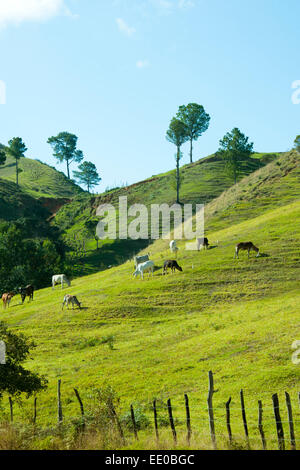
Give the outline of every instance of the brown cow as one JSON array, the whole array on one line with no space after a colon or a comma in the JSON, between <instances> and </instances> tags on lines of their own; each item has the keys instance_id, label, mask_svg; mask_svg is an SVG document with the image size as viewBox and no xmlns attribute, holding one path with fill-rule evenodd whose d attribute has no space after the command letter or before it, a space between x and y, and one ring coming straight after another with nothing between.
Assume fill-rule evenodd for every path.
<instances>
[{"instance_id":1,"label":"brown cow","mask_svg":"<svg viewBox=\"0 0 300 470\"><path fill-rule=\"evenodd\" d=\"M169 267L171 269L172 273L174 273L176 269L181 272L183 271L181 267L178 264L176 260L168 260L164 262L163 273L164 274L166 274Z\"/></svg>"},{"instance_id":2,"label":"brown cow","mask_svg":"<svg viewBox=\"0 0 300 470\"><path fill-rule=\"evenodd\" d=\"M257 258L259 255L259 248L258 248L251 242L241 242L236 245L235 252L235 257L239 258L239 256L238 255L240 250L247 250L248 252L248 259L251 250L255 251L257 254Z\"/></svg>"},{"instance_id":3,"label":"brown cow","mask_svg":"<svg viewBox=\"0 0 300 470\"><path fill-rule=\"evenodd\" d=\"M25 299L28 295L29 299L30 300L28 301L33 300L34 290L34 286L32 285L28 285L25 287L21 287L19 288L19 292L21 296L22 301L22 305L24 303Z\"/></svg>"},{"instance_id":4,"label":"brown cow","mask_svg":"<svg viewBox=\"0 0 300 470\"><path fill-rule=\"evenodd\" d=\"M7 306L8 308L9 306L9 305L11 301L11 300L14 296L15 294L11 292L12 293L4 293L2 296L3 306L5 310Z\"/></svg>"}]
</instances>

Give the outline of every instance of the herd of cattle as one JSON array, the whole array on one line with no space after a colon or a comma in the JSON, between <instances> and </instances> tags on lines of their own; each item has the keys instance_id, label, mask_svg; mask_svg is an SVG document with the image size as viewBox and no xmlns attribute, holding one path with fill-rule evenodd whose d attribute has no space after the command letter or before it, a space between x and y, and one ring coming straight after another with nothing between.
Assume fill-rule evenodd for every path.
<instances>
[{"instance_id":1,"label":"herd of cattle","mask_svg":"<svg viewBox=\"0 0 300 470\"><path fill-rule=\"evenodd\" d=\"M149 255L143 255L134 257L135 269L133 276L135 277L140 276L143 280L145 272L153 275L155 265L153 261L149 259ZM26 297L29 297L29 301L32 301L34 296L34 286L30 284L25 287L21 287L15 292L4 293L2 296L3 306L5 310L9 306L12 299L15 295L20 294L23 305ZM248 252L248 259L251 249L257 253L257 258L259 255L259 249L251 242L241 242L236 245L235 250L235 258L239 258L239 253L242 249ZM181 272L183 271L175 259L169 259L164 262L163 269L163 275L167 274L169 268L173 274L177 270ZM71 281L63 274L52 276L52 289L54 289L56 284L60 284L63 290L64 282L69 288L71 285ZM73 310L75 305L81 309L81 305L76 296L68 294L63 297L62 310L66 304L66 306L72 305ZM207 238L199 238L196 240L198 252L201 248L208 249L209 247L209 243ZM178 248L174 239L169 244L171 253L177 257Z\"/></svg>"}]
</instances>

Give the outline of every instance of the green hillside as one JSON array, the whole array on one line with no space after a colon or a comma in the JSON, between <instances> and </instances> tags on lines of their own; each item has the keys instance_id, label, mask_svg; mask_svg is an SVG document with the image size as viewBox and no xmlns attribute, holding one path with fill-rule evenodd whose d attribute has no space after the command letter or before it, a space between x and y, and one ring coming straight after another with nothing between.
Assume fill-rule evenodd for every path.
<instances>
[{"instance_id":1,"label":"green hillside","mask_svg":"<svg viewBox=\"0 0 300 470\"><path fill-rule=\"evenodd\" d=\"M52 223L65 232L65 239L70 247L74 246L74 239L86 239L87 252L80 261L77 271L86 274L92 273L111 265L118 265L148 245L146 240L112 242L108 241L100 242L101 250L95 250L96 244L92 233L86 234L86 221L94 223L94 233L98 220L95 216L97 206L108 202L118 209L119 197L128 196L128 206L138 203L144 204L148 208L153 204L159 204L166 203L172 205L176 200L176 191L174 185L174 171L170 171L129 186L108 191L98 196L81 195L74 198L71 203L61 207ZM183 180L180 193L182 203L208 203L231 187L233 183L224 170L224 164L222 160L213 154L192 164L184 165L181 169ZM278 158L280 154L276 153L256 153L250 158L243 162L240 176L240 180Z\"/></svg>"},{"instance_id":2,"label":"green hillside","mask_svg":"<svg viewBox=\"0 0 300 470\"><path fill-rule=\"evenodd\" d=\"M19 162L19 167L21 171L19 175L19 187L25 192L35 198L39 198L43 197L50 198L70 198L79 193L83 193L82 189L67 178L64 173L60 172L46 164L34 159L26 158L21 158ZM5 179L11 182L15 182L15 162L12 157L8 156L4 166L0 166L0 178Z\"/></svg>"},{"instance_id":3,"label":"green hillside","mask_svg":"<svg viewBox=\"0 0 300 470\"><path fill-rule=\"evenodd\" d=\"M153 427L152 400L157 399L160 422L161 448L173 448L171 429L162 426L167 420L166 400L171 397L177 430L179 448L186 448L184 393L189 393L193 433L191 448L210 448L207 408L207 373L213 370L217 392L214 397L217 440L219 447L226 448L225 403L231 395L232 431L238 445L245 447L239 397L240 389L244 390L251 447L261 449L261 443L257 427L257 401L262 400L264 411L264 427L268 448L277 448L277 442L271 395L278 391L282 410L284 406L284 391L291 394L297 440L300 435L300 414L298 403L300 368L291 361L291 345L300 335L299 311L300 207L299 155L291 153L262 169L237 185L234 193L232 188L208 206L208 238L216 245L207 251L185 251L185 242L179 243L178 261L184 272L162 277L162 262L170 257L167 240L158 240L149 248L157 269L152 278L142 281L132 277L133 266L131 260L118 267L74 280L71 287L63 291L46 289L37 292L33 303L20 306L18 297L14 299L10 309L1 316L12 328L33 338L38 346L27 366L49 377L49 390L38 397L38 425L53 426L56 421L56 381L61 378L65 424L72 427L80 412L72 387L79 389L88 417L96 412L95 389L109 384L121 398L119 414L123 422L131 404L152 423L140 432L140 440L136 444L132 432L124 426L126 438L125 448L157 448ZM50 428L22 443L33 448L65 448L71 445L69 427L62 438ZM119 448L123 445L117 439L105 440L100 429L76 444L82 448ZM261 256L257 258L242 253L239 260L233 259L235 243L251 240L260 248ZM83 305L84 310L60 310L64 293L76 294ZM30 400L21 408L15 407L15 422L26 420L33 404ZM284 434L288 437L288 423L284 420ZM248 217L244 209L248 203ZM7 403L3 412L8 413Z\"/></svg>"},{"instance_id":4,"label":"green hillside","mask_svg":"<svg viewBox=\"0 0 300 470\"><path fill-rule=\"evenodd\" d=\"M8 220L8 221L17 219L22 217L39 218L45 221L50 216L50 212L35 198L20 188L18 189L15 183L6 180L0 179L0 219Z\"/></svg>"}]
</instances>

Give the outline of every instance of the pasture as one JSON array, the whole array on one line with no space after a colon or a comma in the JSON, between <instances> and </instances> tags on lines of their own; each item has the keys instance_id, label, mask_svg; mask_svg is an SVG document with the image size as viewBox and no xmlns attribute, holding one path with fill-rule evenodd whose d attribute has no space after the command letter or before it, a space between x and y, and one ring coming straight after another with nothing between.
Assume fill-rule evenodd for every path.
<instances>
[{"instance_id":1,"label":"pasture","mask_svg":"<svg viewBox=\"0 0 300 470\"><path fill-rule=\"evenodd\" d=\"M292 343L300 337L299 305L300 203L297 201L275 209L267 210L261 215L217 231L207 232L211 248L206 251L195 252L185 251L183 242L177 243L179 248L177 259L184 272L162 276L163 260L170 259L169 240L159 240L151 246L150 257L158 268L150 278L146 274L144 281L132 277L134 265L132 260L118 267L82 278L74 279L70 288L52 290L50 278L49 288L35 292L35 300L22 306L18 297L13 298L9 310L1 312L1 317L10 327L31 337L38 344L27 366L49 378L49 389L38 397L38 424L51 427L56 421L56 382L61 377L63 405L66 420L79 415L78 404L72 388L77 388L87 409L92 405L93 390L108 384L120 395L120 414L128 412L131 403L136 403L152 421L151 403L155 397L160 404L159 414L167 417L166 400L171 397L179 435L185 436L184 393L189 393L194 448L210 448L206 400L208 371L213 370L217 392L214 397L217 434L226 436L225 403L232 396L232 428L234 436L241 438L243 430L239 401L239 391L244 390L251 443L259 443L257 425L257 401L261 399L264 407L265 431L270 447L277 447L271 396L278 391L283 409L284 390L291 394L296 425L296 435L300 435L298 400L300 367L292 363ZM155 448L156 444L152 425L141 432L139 444L128 440L125 448ZM253 241L260 249L261 257L257 257L241 252L239 261L234 259L234 248L237 241ZM83 310L60 310L64 294L77 295ZM15 410L15 422L22 421L32 409L32 400ZM171 431L165 427L164 434L166 448L172 448ZM180 437L178 445L184 447L184 440ZM40 441L34 444L37 448L42 445Z\"/></svg>"}]
</instances>

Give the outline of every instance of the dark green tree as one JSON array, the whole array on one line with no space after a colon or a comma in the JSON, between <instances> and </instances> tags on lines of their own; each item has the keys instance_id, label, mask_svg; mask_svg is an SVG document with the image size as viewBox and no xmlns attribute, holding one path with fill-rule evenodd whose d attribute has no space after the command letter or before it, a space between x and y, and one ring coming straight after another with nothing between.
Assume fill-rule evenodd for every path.
<instances>
[{"instance_id":1,"label":"dark green tree","mask_svg":"<svg viewBox=\"0 0 300 470\"><path fill-rule=\"evenodd\" d=\"M97 246L97 251L99 248L99 240L100 240L96 232L97 225L99 221L100 220L96 218L92 219L88 219L84 224L84 226L90 236L91 236L95 239Z\"/></svg>"},{"instance_id":2,"label":"dark green tree","mask_svg":"<svg viewBox=\"0 0 300 470\"><path fill-rule=\"evenodd\" d=\"M19 183L19 179L18 181L19 174L22 170L19 169L18 165L20 158L25 157L24 153L28 150L27 149L24 143L20 137L15 137L8 142L8 146L6 152L6 153L14 158L16 162L16 184L18 187Z\"/></svg>"},{"instance_id":3,"label":"dark green tree","mask_svg":"<svg viewBox=\"0 0 300 470\"><path fill-rule=\"evenodd\" d=\"M166 139L177 147L177 152L175 157L176 163L176 179L177 197L176 201L179 205L180 201L179 197L180 183L180 171L179 164L182 157L181 147L189 138L186 126L183 122L176 118L173 118L167 131L166 135Z\"/></svg>"},{"instance_id":4,"label":"dark green tree","mask_svg":"<svg viewBox=\"0 0 300 470\"><path fill-rule=\"evenodd\" d=\"M193 141L195 141L208 129L210 121L210 116L205 111L202 105L195 103L191 103L186 106L184 105L180 106L176 117L185 124L190 143L190 163L194 162L193 161Z\"/></svg>"},{"instance_id":5,"label":"dark green tree","mask_svg":"<svg viewBox=\"0 0 300 470\"><path fill-rule=\"evenodd\" d=\"M0 166L5 164L6 159L6 150L4 145L0 144Z\"/></svg>"},{"instance_id":6,"label":"dark green tree","mask_svg":"<svg viewBox=\"0 0 300 470\"><path fill-rule=\"evenodd\" d=\"M78 138L76 135L66 132L60 132L57 136L53 136L48 139L47 143L50 144L53 149L53 154L56 159L60 163L66 162L67 166L67 175L70 180L70 164L73 162L80 163L83 159L83 152L77 149L77 144Z\"/></svg>"},{"instance_id":7,"label":"dark green tree","mask_svg":"<svg viewBox=\"0 0 300 470\"><path fill-rule=\"evenodd\" d=\"M298 152L300 153L300 135L298 135L295 140L294 143L294 149Z\"/></svg>"},{"instance_id":8,"label":"dark green tree","mask_svg":"<svg viewBox=\"0 0 300 470\"><path fill-rule=\"evenodd\" d=\"M243 161L250 157L253 152L253 145L255 144L249 142L249 138L244 135L238 128L234 128L232 131L227 133L220 141L220 147L217 153L224 161L226 170L229 176L234 180L234 184L236 184L238 176L240 172L241 166L242 161Z\"/></svg>"},{"instance_id":9,"label":"dark green tree","mask_svg":"<svg viewBox=\"0 0 300 470\"><path fill-rule=\"evenodd\" d=\"M4 322L0 322L0 340L4 342L6 347L6 363L0 365L0 399L5 391L11 396L18 398L23 392L28 397L47 388L47 379L43 376L41 376L26 369L22 365L22 363L27 360L31 350L36 347L35 343L24 336L25 335L12 333L7 327Z\"/></svg>"},{"instance_id":10,"label":"dark green tree","mask_svg":"<svg viewBox=\"0 0 300 470\"><path fill-rule=\"evenodd\" d=\"M73 174L78 183L83 185L86 186L89 193L92 188L100 183L101 179L98 173L95 165L91 162L84 162L78 167L80 171L74 171Z\"/></svg>"}]
</instances>

